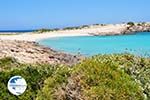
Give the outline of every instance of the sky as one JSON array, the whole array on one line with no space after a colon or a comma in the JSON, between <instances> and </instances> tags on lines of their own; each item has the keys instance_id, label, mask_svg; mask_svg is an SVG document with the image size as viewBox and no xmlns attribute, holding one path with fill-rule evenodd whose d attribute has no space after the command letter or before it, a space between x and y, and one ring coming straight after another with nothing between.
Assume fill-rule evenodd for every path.
<instances>
[{"instance_id":1,"label":"sky","mask_svg":"<svg viewBox=\"0 0 150 100\"><path fill-rule=\"evenodd\" d=\"M131 21L138 22L150 21L150 0L0 0L0 30L26 30L44 28L56 28L56 27L60 28L70 26L75 26L87 24L108 23L119 23Z\"/></svg>"}]
</instances>

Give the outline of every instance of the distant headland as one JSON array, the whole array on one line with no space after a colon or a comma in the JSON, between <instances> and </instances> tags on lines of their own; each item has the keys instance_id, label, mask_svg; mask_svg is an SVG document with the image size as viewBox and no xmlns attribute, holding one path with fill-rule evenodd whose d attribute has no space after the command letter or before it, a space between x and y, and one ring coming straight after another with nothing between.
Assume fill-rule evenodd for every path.
<instances>
[{"instance_id":1,"label":"distant headland","mask_svg":"<svg viewBox=\"0 0 150 100\"><path fill-rule=\"evenodd\" d=\"M71 27L67 27L60 29L62 28L47 29L43 29L45 28L41 29L35 30L35 32L42 33L48 32L65 31L84 31L88 33L91 33L97 35L105 35L109 34L107 35L111 34L109 35L116 34L124 34L138 32L149 32L150 30L150 22L143 22L139 23L129 22L128 23L116 24L100 24L86 25Z\"/></svg>"},{"instance_id":2,"label":"distant headland","mask_svg":"<svg viewBox=\"0 0 150 100\"><path fill-rule=\"evenodd\" d=\"M129 23L113 24L101 24L85 25L77 27L68 27L61 29L56 28L54 29L42 29L36 30L33 32L28 32L28 34L17 34L10 32L12 33L0 33L0 39L3 40L18 40L33 41L37 41L43 39L55 37L60 37L77 36L88 36L95 35L93 36L106 35L117 35L132 34L136 32L150 32L150 22L144 22L140 23L128 22Z\"/></svg>"}]
</instances>

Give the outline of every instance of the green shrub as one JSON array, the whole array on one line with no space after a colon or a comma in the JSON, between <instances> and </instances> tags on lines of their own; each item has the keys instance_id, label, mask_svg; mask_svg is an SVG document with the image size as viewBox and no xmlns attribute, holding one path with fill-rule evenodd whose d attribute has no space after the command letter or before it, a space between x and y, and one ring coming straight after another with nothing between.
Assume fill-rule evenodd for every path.
<instances>
[{"instance_id":1,"label":"green shrub","mask_svg":"<svg viewBox=\"0 0 150 100\"><path fill-rule=\"evenodd\" d=\"M150 77L150 58L145 58L136 56L129 54L115 54L111 55L105 55L97 56L94 58L105 63L108 61L110 61L114 63L117 63L120 69L125 71L129 76L130 74L130 77L134 78L135 81L140 84L140 87L142 87L143 93L145 96L146 94L146 97L150 99L150 81L149 83Z\"/></svg>"},{"instance_id":2,"label":"green shrub","mask_svg":"<svg viewBox=\"0 0 150 100\"><path fill-rule=\"evenodd\" d=\"M133 99L131 100L141 99L143 98L141 89L140 89L138 84L127 74L125 72L118 69L118 64L116 64L109 60L104 63L100 61L98 60L100 59L93 59L93 58L85 61L79 65L76 66L74 71L73 74L73 75L75 79L78 77L80 78L79 83L75 83L78 84L80 84L82 86L81 90L82 97L89 100L100 100L98 99L109 100L115 99L118 100L123 100Z\"/></svg>"},{"instance_id":3,"label":"green shrub","mask_svg":"<svg viewBox=\"0 0 150 100\"><path fill-rule=\"evenodd\" d=\"M59 28L49 29L43 29L45 28L41 29L35 30L35 32L42 33L47 32L51 32L61 30Z\"/></svg>"},{"instance_id":4,"label":"green shrub","mask_svg":"<svg viewBox=\"0 0 150 100\"><path fill-rule=\"evenodd\" d=\"M28 67L19 69L15 69L11 71L6 71L0 72L0 100L31 100L35 99L38 92L43 85L44 80L48 77L51 76L54 70L51 66L43 67L44 68L37 66L38 67L32 66ZM20 96L15 96L10 93L7 88L7 83L9 79L13 76L17 76L15 75L19 75L23 77L26 81L28 86L27 87L27 91L26 89L25 93ZM22 67L21 65L20 67Z\"/></svg>"},{"instance_id":5,"label":"green shrub","mask_svg":"<svg viewBox=\"0 0 150 100\"><path fill-rule=\"evenodd\" d=\"M128 22L127 25L134 26L135 25L134 22Z\"/></svg>"},{"instance_id":6,"label":"green shrub","mask_svg":"<svg viewBox=\"0 0 150 100\"><path fill-rule=\"evenodd\" d=\"M0 71L6 70L10 70L16 68L18 68L21 64L23 67L23 64L18 63L16 60L16 59L9 57L5 57L7 58L0 59Z\"/></svg>"},{"instance_id":7,"label":"green shrub","mask_svg":"<svg viewBox=\"0 0 150 100\"><path fill-rule=\"evenodd\" d=\"M111 99L118 100L141 100L145 99L150 100L150 88L149 90L150 84L149 82L150 78L150 58L137 57L133 55L127 54L113 54L111 55L99 55L91 57L86 59L80 63L71 67L57 65L59 66L45 65L46 64L40 65L29 65L17 63L16 59L8 58L0 59L0 68L4 70L0 70L0 100L36 100L34 99L41 100L56 100L54 99L61 100L72 100L76 99L95 100L103 99L104 100L113 100ZM10 93L7 88L7 83L10 78L15 75L20 75L26 79L28 85L27 89L23 95L19 96L15 96Z\"/></svg>"},{"instance_id":8,"label":"green shrub","mask_svg":"<svg viewBox=\"0 0 150 100\"><path fill-rule=\"evenodd\" d=\"M124 65L125 62L128 66L128 61L131 60L132 64L134 60L134 56L130 55L126 54L128 55L106 55L96 56L86 60L75 66L70 70L66 68L62 69L64 70L59 70L59 71L64 74L56 73L52 77L48 78L45 82L43 87L42 92L40 92L38 96L38 100L43 100L47 98L50 98L50 100L56 99L63 100L78 99L93 100L97 100L101 99L106 100L113 100L111 99L120 100L126 100L130 99L135 100L140 100L144 99L143 92L140 86L140 84L134 81L134 78L130 77L126 70L120 68L122 67L119 66ZM118 62L115 61L119 58ZM131 66L126 67L128 68ZM130 62L129 63L130 66Z\"/></svg>"},{"instance_id":9,"label":"green shrub","mask_svg":"<svg viewBox=\"0 0 150 100\"><path fill-rule=\"evenodd\" d=\"M64 98L62 93L60 92L62 91L57 91L57 89L59 89L61 85L63 85L67 83L67 79L70 75L70 68L66 67L59 67L52 76L46 79L44 83L44 86L41 91L39 91L38 95L36 100L47 100L48 97L49 99L50 100L54 100L59 98L60 99L64 99L64 100L66 99L64 95ZM59 95L56 95L57 94Z\"/></svg>"}]
</instances>

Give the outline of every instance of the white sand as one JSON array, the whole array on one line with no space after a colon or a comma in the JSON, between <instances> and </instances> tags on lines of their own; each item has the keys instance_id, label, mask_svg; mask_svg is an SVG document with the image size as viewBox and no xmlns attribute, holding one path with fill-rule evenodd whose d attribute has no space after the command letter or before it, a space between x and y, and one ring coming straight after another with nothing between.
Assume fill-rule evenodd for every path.
<instances>
[{"instance_id":1,"label":"white sand","mask_svg":"<svg viewBox=\"0 0 150 100\"><path fill-rule=\"evenodd\" d=\"M79 36L91 36L88 34L74 33L60 33L49 32L45 33L40 33L42 34L35 33L31 34L27 33L27 34L13 35L0 35L0 39L3 40L17 40L32 41L37 41L43 39L57 37L64 37Z\"/></svg>"},{"instance_id":2,"label":"white sand","mask_svg":"<svg viewBox=\"0 0 150 100\"><path fill-rule=\"evenodd\" d=\"M90 26L90 28L79 29L73 30L60 30L56 32L52 32L40 33L41 34L35 33L31 33L16 35L0 35L0 39L3 40L18 40L33 41L37 41L43 39L57 37L63 37L78 36L90 36L90 34L94 34L97 35L95 34L102 35L108 35L121 34L122 31L126 29L126 25L124 24L118 24L114 25L110 24L111 25L102 26L98 25L100 26Z\"/></svg>"}]
</instances>

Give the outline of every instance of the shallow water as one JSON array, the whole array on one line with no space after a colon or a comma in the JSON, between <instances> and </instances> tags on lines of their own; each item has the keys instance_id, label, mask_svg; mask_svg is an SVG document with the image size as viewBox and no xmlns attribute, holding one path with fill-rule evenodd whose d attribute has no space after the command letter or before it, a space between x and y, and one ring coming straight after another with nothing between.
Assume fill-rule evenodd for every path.
<instances>
[{"instance_id":1,"label":"shallow water","mask_svg":"<svg viewBox=\"0 0 150 100\"><path fill-rule=\"evenodd\" d=\"M73 37L69 37L53 38L42 40L38 42L43 45L48 46L57 50L64 51L62 52L67 52L75 54L81 53L80 54L88 56L99 54L105 54L118 53L122 53L127 52L139 55L148 55L150 51L150 32L140 32L142 33L138 33L130 35L112 36L87 36Z\"/></svg>"}]
</instances>

